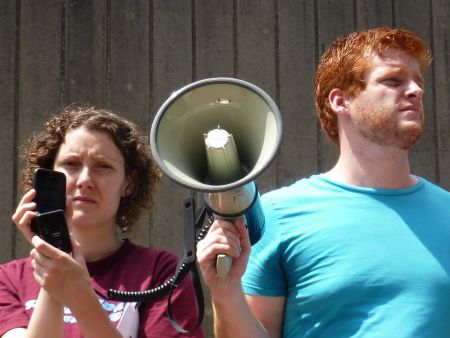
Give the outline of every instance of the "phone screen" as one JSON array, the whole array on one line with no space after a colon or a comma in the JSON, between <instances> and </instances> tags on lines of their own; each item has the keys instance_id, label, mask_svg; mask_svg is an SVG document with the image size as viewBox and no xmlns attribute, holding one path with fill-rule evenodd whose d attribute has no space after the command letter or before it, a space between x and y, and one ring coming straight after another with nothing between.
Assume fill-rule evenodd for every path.
<instances>
[{"instance_id":1,"label":"phone screen","mask_svg":"<svg viewBox=\"0 0 450 338\"><path fill-rule=\"evenodd\" d=\"M33 187L36 191L35 201L37 205L37 212L42 213L60 209L65 211L66 197L66 178L64 174L60 172L48 169L38 168L33 175Z\"/></svg>"},{"instance_id":2,"label":"phone screen","mask_svg":"<svg viewBox=\"0 0 450 338\"><path fill-rule=\"evenodd\" d=\"M66 199L66 178L64 173L47 169L37 168L33 174L33 187L36 191L36 195L34 201L36 202L38 214L37 217L32 219L31 224L31 229L47 242L56 247L66 252L70 252L72 248L64 214Z\"/></svg>"}]
</instances>

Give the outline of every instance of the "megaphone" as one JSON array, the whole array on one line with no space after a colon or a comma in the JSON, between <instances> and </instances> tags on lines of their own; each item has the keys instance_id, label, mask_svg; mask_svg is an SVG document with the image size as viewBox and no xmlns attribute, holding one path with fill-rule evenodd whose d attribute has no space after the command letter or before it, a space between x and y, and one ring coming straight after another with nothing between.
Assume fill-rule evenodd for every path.
<instances>
[{"instance_id":1,"label":"megaphone","mask_svg":"<svg viewBox=\"0 0 450 338\"><path fill-rule=\"evenodd\" d=\"M264 231L264 217L259 200L259 194L255 180L272 162L280 146L282 131L282 120L278 107L268 94L254 84L235 78L218 77L200 80L187 85L176 91L166 100L156 114L151 127L150 138L151 151L156 162L165 175L185 188L203 193L205 207L216 217L232 220L238 217L244 217L252 246L258 241ZM218 277L226 278L231 262L225 255L219 255L216 268Z\"/></svg>"}]
</instances>

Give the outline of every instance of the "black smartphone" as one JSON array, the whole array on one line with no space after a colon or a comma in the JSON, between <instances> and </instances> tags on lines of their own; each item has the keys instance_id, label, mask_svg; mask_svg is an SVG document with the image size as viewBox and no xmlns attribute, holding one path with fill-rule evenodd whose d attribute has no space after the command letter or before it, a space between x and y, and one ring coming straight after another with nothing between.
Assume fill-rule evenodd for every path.
<instances>
[{"instance_id":1,"label":"black smartphone","mask_svg":"<svg viewBox=\"0 0 450 338\"><path fill-rule=\"evenodd\" d=\"M59 249L68 253L72 252L72 248L69 234L68 229L65 218L64 212L61 208L57 210L51 211L43 213L39 213L36 218L36 222L37 234L42 238L48 243Z\"/></svg>"},{"instance_id":2,"label":"black smartphone","mask_svg":"<svg viewBox=\"0 0 450 338\"><path fill-rule=\"evenodd\" d=\"M38 168L33 172L33 187L36 191L35 201L37 205L37 212L42 213L60 209L64 211L66 202L66 178L64 173L48 169Z\"/></svg>"},{"instance_id":3,"label":"black smartphone","mask_svg":"<svg viewBox=\"0 0 450 338\"><path fill-rule=\"evenodd\" d=\"M37 206L38 215L31 223L31 229L43 239L58 248L67 252L71 252L71 244L64 215L66 200L66 178L64 173L48 169L38 168L33 172L33 187L36 191L36 195L34 200Z\"/></svg>"}]
</instances>

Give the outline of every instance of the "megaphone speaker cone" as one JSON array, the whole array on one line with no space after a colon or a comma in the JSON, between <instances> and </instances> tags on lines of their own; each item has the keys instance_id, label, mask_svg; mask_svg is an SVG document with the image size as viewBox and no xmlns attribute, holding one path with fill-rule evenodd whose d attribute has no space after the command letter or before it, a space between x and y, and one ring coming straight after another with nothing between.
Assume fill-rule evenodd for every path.
<instances>
[{"instance_id":1,"label":"megaphone speaker cone","mask_svg":"<svg viewBox=\"0 0 450 338\"><path fill-rule=\"evenodd\" d=\"M173 93L160 108L156 115L152 125L150 136L152 153L160 168L167 176L181 185L189 189L206 192L213 191L224 191L241 186L253 180L267 168L275 156L281 142L281 136L282 126L280 113L275 103L262 89L250 83L234 78L211 78L198 81L188 85ZM225 131L231 135L237 151L237 156L242 170L232 170L233 174L228 177L214 181L209 174L208 157L205 148L205 137L209 132L218 128ZM229 155L226 149L224 157Z\"/></svg>"}]
</instances>

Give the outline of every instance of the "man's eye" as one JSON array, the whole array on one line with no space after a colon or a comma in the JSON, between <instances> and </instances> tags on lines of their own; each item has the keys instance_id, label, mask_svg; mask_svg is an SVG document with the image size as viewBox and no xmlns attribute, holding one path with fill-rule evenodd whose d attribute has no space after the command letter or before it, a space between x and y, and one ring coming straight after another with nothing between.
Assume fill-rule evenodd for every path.
<instances>
[{"instance_id":1,"label":"man's eye","mask_svg":"<svg viewBox=\"0 0 450 338\"><path fill-rule=\"evenodd\" d=\"M396 87L394 86L399 86L401 83L401 79L399 78L388 78L383 81L386 85Z\"/></svg>"}]
</instances>

